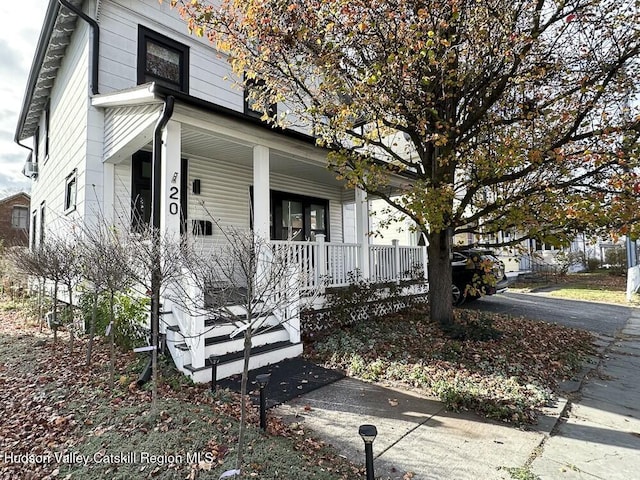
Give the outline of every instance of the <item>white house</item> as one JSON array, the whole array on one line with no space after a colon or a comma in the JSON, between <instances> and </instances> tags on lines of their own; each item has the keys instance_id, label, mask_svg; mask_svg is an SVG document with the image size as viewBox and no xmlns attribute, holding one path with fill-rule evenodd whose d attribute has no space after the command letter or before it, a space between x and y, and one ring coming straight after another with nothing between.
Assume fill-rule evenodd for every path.
<instances>
[{"instance_id":1,"label":"white house","mask_svg":"<svg viewBox=\"0 0 640 480\"><path fill-rule=\"evenodd\" d=\"M209 222L208 211L225 227L252 228L255 234L285 248L326 261L316 262L305 286L313 289L320 277L327 277L335 286L346 283L346 273L358 269L363 276L386 281L400 279L409 266L426 260L423 247L369 246L367 199L362 191L348 190L326 167L326 151L315 146L314 139L303 129L277 130L264 123L248 103L245 91L226 78L232 75L227 60L204 39L191 36L176 11L155 0L50 0L28 82L16 133L15 141L32 151L23 172L32 179L30 243L35 246L53 230L59 231L75 223L90 224L102 216L124 228L136 228L129 219L136 218L156 224L164 232L198 235L203 242L220 240L220 231ZM215 329L205 335L205 319L175 314L163 316L167 335L173 338L171 351L179 368L198 380L210 379L209 354L225 355L218 370L219 378L241 371L233 351L242 349L240 344L218 341L229 329ZM284 330L255 338L256 355L252 360L252 368L301 353L298 318L290 318ZM158 218L151 218L151 204L159 205ZM279 345L278 352L268 351L270 342Z\"/></svg>"}]
</instances>

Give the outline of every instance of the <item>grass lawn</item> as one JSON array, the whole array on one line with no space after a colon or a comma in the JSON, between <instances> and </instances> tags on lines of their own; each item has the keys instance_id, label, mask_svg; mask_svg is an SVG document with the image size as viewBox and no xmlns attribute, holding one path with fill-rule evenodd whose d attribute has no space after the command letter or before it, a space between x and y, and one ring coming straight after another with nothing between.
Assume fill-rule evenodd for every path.
<instances>
[{"instance_id":1,"label":"grass lawn","mask_svg":"<svg viewBox=\"0 0 640 480\"><path fill-rule=\"evenodd\" d=\"M20 312L21 305L2 302L0 306L0 412L2 423L0 430L0 478L33 479L63 478L76 479L218 479L221 473L234 467L238 429L240 397L225 390L213 396L205 385L192 385L166 363L163 367L164 374L159 389L161 399L155 415L150 415L150 388L138 389L135 384L142 363L131 354L119 353L116 385L109 387L108 348L99 341L91 369L85 366L85 342L77 341L73 351L69 351L66 334L61 334L57 346L52 343L50 331L43 333ZM259 430L257 412L251 409L242 478L275 479L349 479L362 477L362 468L349 463L327 446L317 441L298 425L294 430L274 418L269 418L268 435Z\"/></svg>"},{"instance_id":2,"label":"grass lawn","mask_svg":"<svg viewBox=\"0 0 640 480\"><path fill-rule=\"evenodd\" d=\"M615 275L607 270L590 273L569 274L564 276L554 275L540 278L535 281L526 281L520 280L509 287L510 291L521 292L543 292L547 295L558 298L603 302L626 305L630 305L626 298L626 275ZM631 304L636 304L640 302L636 299Z\"/></svg>"},{"instance_id":3,"label":"grass lawn","mask_svg":"<svg viewBox=\"0 0 640 480\"><path fill-rule=\"evenodd\" d=\"M588 332L521 318L515 318L464 310L456 310L457 328L446 335L428 316L428 307L424 306L409 312L401 313L339 329L313 345L308 355L330 367L345 369L348 375L375 382L387 382L436 396L452 410L471 410L487 417L520 424L535 422L538 410L552 399L554 390L561 379L569 378L582 366L582 362L592 353L592 335Z\"/></svg>"}]
</instances>

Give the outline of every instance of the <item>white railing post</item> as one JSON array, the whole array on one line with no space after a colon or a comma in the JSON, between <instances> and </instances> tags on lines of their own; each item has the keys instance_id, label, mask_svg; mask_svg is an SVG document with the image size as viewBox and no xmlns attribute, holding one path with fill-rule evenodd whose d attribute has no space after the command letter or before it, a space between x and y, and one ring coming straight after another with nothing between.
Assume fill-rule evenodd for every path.
<instances>
[{"instance_id":1,"label":"white railing post","mask_svg":"<svg viewBox=\"0 0 640 480\"><path fill-rule=\"evenodd\" d=\"M301 339L300 298L300 268L296 265L291 265L287 268L288 276L287 280L286 305L286 321L284 325L289 334L290 341L293 343L299 343Z\"/></svg>"},{"instance_id":2,"label":"white railing post","mask_svg":"<svg viewBox=\"0 0 640 480\"><path fill-rule=\"evenodd\" d=\"M317 259L315 267L316 271L316 288L321 292L319 293L324 293L324 285L327 273L327 246L325 243L325 234L317 234L316 239L318 248L318 252Z\"/></svg>"},{"instance_id":3,"label":"white railing post","mask_svg":"<svg viewBox=\"0 0 640 480\"><path fill-rule=\"evenodd\" d=\"M393 249L394 271L394 279L398 284L402 278L401 271L400 253L399 240L395 238L392 242Z\"/></svg>"}]
</instances>

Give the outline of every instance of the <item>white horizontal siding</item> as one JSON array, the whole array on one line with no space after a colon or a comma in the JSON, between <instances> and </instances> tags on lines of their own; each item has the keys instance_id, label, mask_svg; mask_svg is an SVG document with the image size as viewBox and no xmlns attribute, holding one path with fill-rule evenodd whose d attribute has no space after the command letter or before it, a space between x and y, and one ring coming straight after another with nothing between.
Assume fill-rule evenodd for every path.
<instances>
[{"instance_id":1,"label":"white horizontal siding","mask_svg":"<svg viewBox=\"0 0 640 480\"><path fill-rule=\"evenodd\" d=\"M113 215L115 225L124 230L128 230L130 225L131 211L131 159L116 165L114 171L114 190Z\"/></svg>"},{"instance_id":2,"label":"white horizontal siding","mask_svg":"<svg viewBox=\"0 0 640 480\"><path fill-rule=\"evenodd\" d=\"M86 169L85 164L87 147L89 91L88 28L84 22L78 22L77 26L60 67L50 96L49 147L48 159L39 158L39 174L37 180L33 182L31 193L32 199L32 211L38 210L37 229L40 223L39 211L41 203L45 201L45 228L48 235L65 235L74 225L82 223L86 208ZM65 180L72 172L77 169L77 196L76 209L71 212L64 212L65 190ZM43 134L39 150L44 153L44 143L45 139ZM40 131L45 132L42 118Z\"/></svg>"},{"instance_id":3,"label":"white horizontal siding","mask_svg":"<svg viewBox=\"0 0 640 480\"><path fill-rule=\"evenodd\" d=\"M250 168L224 162L220 160L190 159L188 163L188 171L189 185L196 179L201 179L201 195L194 195L189 187L188 194L188 220L202 220L214 222L213 237L198 237L206 245L222 242L221 229L236 228L242 230L248 230L250 225L249 189L252 179L252 174Z\"/></svg>"},{"instance_id":4,"label":"white horizontal siding","mask_svg":"<svg viewBox=\"0 0 640 480\"><path fill-rule=\"evenodd\" d=\"M169 0L161 3L156 0L115 0L101 3L99 22L101 30L99 72L100 70L100 93L106 93L131 88L137 84L137 70L138 26L142 25L154 31L189 47L189 94L200 99L240 112L244 112L244 96L243 89L227 60L227 56L214 49L208 40L188 33L185 21L180 18L177 9L169 9ZM290 129L310 134L310 130L304 122L294 121ZM280 112L288 110L286 104L279 104L278 108Z\"/></svg>"},{"instance_id":5,"label":"white horizontal siding","mask_svg":"<svg viewBox=\"0 0 640 480\"><path fill-rule=\"evenodd\" d=\"M189 181L188 202L189 206L188 213L189 220L215 220L220 226L214 228L214 239L202 239L206 243L211 241L220 242L220 228L232 227L244 230L250 227L250 188L253 182L252 168L215 159L190 158L188 177ZM270 179L270 189L325 199L329 201L329 218L330 240L338 242L342 242L342 220L341 187L332 188L308 180L272 173ZM201 179L201 195L194 195L190 187L195 179Z\"/></svg>"},{"instance_id":6,"label":"white horizontal siding","mask_svg":"<svg viewBox=\"0 0 640 480\"><path fill-rule=\"evenodd\" d=\"M144 106L132 106L109 109L105 112L104 127L104 152L105 160L116 154L120 149L125 147L130 142L156 121L156 117L155 112L160 108L156 105L148 105Z\"/></svg>"}]
</instances>

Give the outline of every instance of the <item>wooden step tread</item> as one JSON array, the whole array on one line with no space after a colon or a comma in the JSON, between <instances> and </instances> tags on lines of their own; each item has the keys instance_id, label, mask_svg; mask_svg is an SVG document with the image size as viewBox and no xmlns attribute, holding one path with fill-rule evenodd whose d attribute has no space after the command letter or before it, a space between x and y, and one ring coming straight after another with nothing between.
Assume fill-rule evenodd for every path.
<instances>
[{"instance_id":1,"label":"wooden step tread","mask_svg":"<svg viewBox=\"0 0 640 480\"><path fill-rule=\"evenodd\" d=\"M242 340L244 336L243 332L242 332L232 339L228 335L222 335L211 337L205 339L205 346L220 344L236 340ZM283 325L279 324L280 325L266 325L262 326L258 329L253 332L252 337L267 333L278 332L286 329Z\"/></svg>"},{"instance_id":2,"label":"wooden step tread","mask_svg":"<svg viewBox=\"0 0 640 480\"><path fill-rule=\"evenodd\" d=\"M242 321L247 321L247 315L236 315L236 318L230 315L225 315L224 313L220 313L215 317L205 319L205 327L217 326L233 324L239 320ZM269 311L264 313L261 317L268 317L273 315L273 311Z\"/></svg>"},{"instance_id":3,"label":"wooden step tread","mask_svg":"<svg viewBox=\"0 0 640 480\"><path fill-rule=\"evenodd\" d=\"M300 344L300 343L295 344L289 341L283 341L252 348L251 351L251 356L253 357L270 352ZM219 357L219 366L236 361L244 357L244 351L233 352ZM195 368L190 364L184 365L184 369L194 372L210 369L211 365L209 359L205 358L205 366L199 368Z\"/></svg>"}]
</instances>

